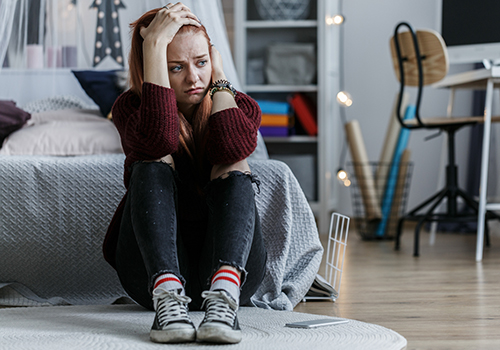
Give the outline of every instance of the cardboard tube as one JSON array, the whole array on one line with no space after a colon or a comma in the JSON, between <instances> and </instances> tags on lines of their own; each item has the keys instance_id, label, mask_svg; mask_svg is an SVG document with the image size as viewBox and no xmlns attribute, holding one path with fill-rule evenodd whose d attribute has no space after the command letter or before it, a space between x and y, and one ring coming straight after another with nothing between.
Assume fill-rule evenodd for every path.
<instances>
[{"instance_id":1,"label":"cardboard tube","mask_svg":"<svg viewBox=\"0 0 500 350\"><path fill-rule=\"evenodd\" d=\"M385 136L382 150L380 156L375 178L376 184L376 188L380 203L382 203L382 195L384 192L391 163L393 159L394 153L399 136L401 127L397 115L397 107L399 94L396 94L396 96ZM401 114L404 115L408 103L409 97L408 93L404 93L402 99L401 110Z\"/></svg>"},{"instance_id":2,"label":"cardboard tube","mask_svg":"<svg viewBox=\"0 0 500 350\"><path fill-rule=\"evenodd\" d=\"M353 120L345 125L346 136L348 141L352 159L354 164L354 169L356 178L359 185L366 216L367 220L380 219L381 217L381 211L377 195L371 167L368 158L364 142L359 124L357 120Z\"/></svg>"}]
</instances>

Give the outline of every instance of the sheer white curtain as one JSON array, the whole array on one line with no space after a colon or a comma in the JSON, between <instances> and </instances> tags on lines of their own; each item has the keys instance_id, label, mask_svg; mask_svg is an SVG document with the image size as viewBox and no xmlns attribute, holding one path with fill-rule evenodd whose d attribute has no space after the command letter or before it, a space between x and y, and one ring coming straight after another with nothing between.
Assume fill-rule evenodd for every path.
<instances>
[{"instance_id":1,"label":"sheer white curtain","mask_svg":"<svg viewBox=\"0 0 500 350\"><path fill-rule=\"evenodd\" d=\"M16 9L16 0L0 0L0 71L2 68L2 64L6 55L9 44L10 38L12 34L13 23L14 19L14 13Z\"/></svg>"},{"instance_id":2,"label":"sheer white curtain","mask_svg":"<svg viewBox=\"0 0 500 350\"><path fill-rule=\"evenodd\" d=\"M130 35L129 24L147 10L165 5L165 0L147 0L143 1L125 0L0 0L0 62L0 66L19 69L44 68L81 68L112 69L126 67L128 54L130 47ZM232 59L220 0L185 0L184 2L200 19L206 27L213 42L221 53L226 73L237 89L241 88ZM98 37L105 34L118 35L107 47L101 47L106 43ZM112 53L119 47L123 54L118 58ZM105 52L96 60L97 51L102 48Z\"/></svg>"},{"instance_id":3,"label":"sheer white curtain","mask_svg":"<svg viewBox=\"0 0 500 350\"><path fill-rule=\"evenodd\" d=\"M24 51L27 39L27 24L28 0L0 0L0 62L3 62L8 52L11 56L12 66L15 66L18 62L24 58ZM0 64L0 70L2 65L4 64Z\"/></svg>"}]
</instances>

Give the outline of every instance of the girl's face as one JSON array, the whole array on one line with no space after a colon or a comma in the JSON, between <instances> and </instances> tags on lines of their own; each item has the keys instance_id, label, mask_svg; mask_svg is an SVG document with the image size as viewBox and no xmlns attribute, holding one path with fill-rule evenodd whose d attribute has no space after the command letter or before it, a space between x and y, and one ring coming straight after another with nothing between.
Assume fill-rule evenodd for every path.
<instances>
[{"instance_id":1,"label":"girl's face","mask_svg":"<svg viewBox=\"0 0 500 350\"><path fill-rule=\"evenodd\" d=\"M209 51L209 47L206 37L201 33L186 32L177 34L167 48L167 55L170 85L174 89L179 110L187 117L191 116L194 107L202 101L207 92L211 82L212 66Z\"/></svg>"}]
</instances>

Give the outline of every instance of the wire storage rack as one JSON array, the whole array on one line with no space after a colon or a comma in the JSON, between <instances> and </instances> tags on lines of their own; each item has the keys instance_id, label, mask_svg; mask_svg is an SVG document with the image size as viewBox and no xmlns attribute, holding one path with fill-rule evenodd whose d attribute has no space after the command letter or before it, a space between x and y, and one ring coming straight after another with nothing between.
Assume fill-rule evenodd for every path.
<instances>
[{"instance_id":1,"label":"wire storage rack","mask_svg":"<svg viewBox=\"0 0 500 350\"><path fill-rule=\"evenodd\" d=\"M348 173L351 180L350 190L353 208L353 220L357 231L363 240L395 239L399 218L405 213L406 209L407 200L410 188L413 166L413 162L401 162L395 165L390 163L369 162L365 164L351 162L347 164ZM367 216L366 199L366 191L374 191L375 197L379 206L379 217L375 218ZM370 171L360 172L355 170L361 167L368 167ZM360 178L360 173L371 175L372 179ZM367 188L366 183L373 183L375 188Z\"/></svg>"},{"instance_id":2,"label":"wire storage rack","mask_svg":"<svg viewBox=\"0 0 500 350\"><path fill-rule=\"evenodd\" d=\"M350 219L349 217L338 213L333 213L331 216L329 234L326 249L325 271L324 276L317 274L313 283L303 301L326 300L335 301L339 296L344 262L345 258Z\"/></svg>"}]
</instances>

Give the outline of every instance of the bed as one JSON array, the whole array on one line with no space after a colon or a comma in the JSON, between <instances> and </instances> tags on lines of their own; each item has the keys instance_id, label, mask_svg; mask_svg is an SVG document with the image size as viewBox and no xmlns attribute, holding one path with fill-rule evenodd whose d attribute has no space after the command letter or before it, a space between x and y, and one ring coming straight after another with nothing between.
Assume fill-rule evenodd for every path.
<instances>
[{"instance_id":1,"label":"bed","mask_svg":"<svg viewBox=\"0 0 500 350\"><path fill-rule=\"evenodd\" d=\"M114 271L103 259L101 247L107 227L117 205L125 191L122 180L124 156L119 145L118 135L111 121L103 117L104 113L73 96L56 96L25 104L21 110L31 113L31 121L9 135L0 152L0 305L21 306L79 304L106 304L127 300ZM265 243L268 250L267 272L263 283L252 299L255 306L281 310L291 310L306 294L318 271L323 251L312 212L298 182L286 164L266 158L267 153L259 148L248 160L252 171L260 177L262 183L256 197Z\"/></svg>"}]
</instances>

